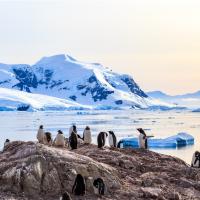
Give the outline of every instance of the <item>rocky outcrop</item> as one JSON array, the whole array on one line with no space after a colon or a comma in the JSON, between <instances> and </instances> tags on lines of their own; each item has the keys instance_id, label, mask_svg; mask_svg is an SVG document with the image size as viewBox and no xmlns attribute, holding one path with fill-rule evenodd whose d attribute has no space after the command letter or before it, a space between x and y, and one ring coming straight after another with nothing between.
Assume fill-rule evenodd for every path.
<instances>
[{"instance_id":1,"label":"rocky outcrop","mask_svg":"<svg viewBox=\"0 0 200 200\"><path fill-rule=\"evenodd\" d=\"M67 149L55 148L32 142L11 142L0 155L0 199L37 199L52 200L59 199L59 197L64 191L68 191L71 195L73 199L85 199L92 200L100 198L94 192L92 184L94 178L102 177L106 185L106 195L101 199L109 199L132 200L136 199L140 200L145 199L158 199L162 200L169 199L175 200L200 199L200 170L191 168L185 164L182 160L168 156L144 150L118 149L99 149L94 145L82 145L76 150L72 151ZM87 191L85 197L76 197L71 194L72 187L77 173L82 174L86 181L86 187Z\"/></svg>"}]
</instances>

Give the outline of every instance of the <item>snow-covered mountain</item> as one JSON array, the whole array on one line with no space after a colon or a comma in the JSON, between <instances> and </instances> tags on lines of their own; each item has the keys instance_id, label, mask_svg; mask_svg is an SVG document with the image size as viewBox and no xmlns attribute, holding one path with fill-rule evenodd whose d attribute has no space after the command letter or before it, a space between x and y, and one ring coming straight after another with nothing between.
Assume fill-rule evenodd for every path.
<instances>
[{"instance_id":1,"label":"snow-covered mountain","mask_svg":"<svg viewBox=\"0 0 200 200\"><path fill-rule=\"evenodd\" d=\"M162 101L169 102L167 103L175 104L179 106L187 107L193 109L200 108L200 91L194 92L196 93L191 93L180 95L173 95L175 96L169 95L160 91L153 91L151 92L147 92L147 95L150 97L158 99Z\"/></svg>"},{"instance_id":2,"label":"snow-covered mountain","mask_svg":"<svg viewBox=\"0 0 200 200\"><path fill-rule=\"evenodd\" d=\"M8 88L23 91L29 93L33 93L46 95L63 99L82 105L99 107L106 108L104 107L111 108L129 107L136 108L147 108L150 106L172 106L169 104L165 103L149 98L147 94L142 90L140 88L130 75L120 74L114 72L110 69L103 66L97 63L87 63L78 61L67 55L57 55L49 57L45 57L32 66L27 64L14 64L10 65L6 64L0 64L0 88Z\"/></svg>"}]
</instances>

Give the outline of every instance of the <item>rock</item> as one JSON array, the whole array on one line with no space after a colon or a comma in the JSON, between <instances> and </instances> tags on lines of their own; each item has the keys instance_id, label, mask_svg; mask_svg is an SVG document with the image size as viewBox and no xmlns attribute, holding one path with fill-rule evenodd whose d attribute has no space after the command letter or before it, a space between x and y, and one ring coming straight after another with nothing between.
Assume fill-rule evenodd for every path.
<instances>
[{"instance_id":1,"label":"rock","mask_svg":"<svg viewBox=\"0 0 200 200\"><path fill-rule=\"evenodd\" d=\"M180 193L175 192L174 193L170 193L168 197L170 200L181 200L182 199L179 194Z\"/></svg>"},{"instance_id":2,"label":"rock","mask_svg":"<svg viewBox=\"0 0 200 200\"><path fill-rule=\"evenodd\" d=\"M162 190L157 188L147 187L145 188L141 188L142 192L144 193L144 197L149 198L158 198L162 192Z\"/></svg>"},{"instance_id":3,"label":"rock","mask_svg":"<svg viewBox=\"0 0 200 200\"><path fill-rule=\"evenodd\" d=\"M129 149L98 149L96 145L87 145L81 144L77 150L73 150L51 147L32 142L21 142L17 141L9 144L4 151L0 153L0 199L26 200L30 199L45 200L52 200L59 199L62 193L66 191L71 195L73 200L80 199L94 200L99 198L93 187L93 182L95 178L102 177L106 186L106 191L104 199L127 200L127 199L134 200L156 199L159 200L173 200L200 199L200 170L188 167L182 160L168 156L149 151ZM77 173L83 174L86 182L86 196L78 198L72 195L71 191Z\"/></svg>"}]
</instances>

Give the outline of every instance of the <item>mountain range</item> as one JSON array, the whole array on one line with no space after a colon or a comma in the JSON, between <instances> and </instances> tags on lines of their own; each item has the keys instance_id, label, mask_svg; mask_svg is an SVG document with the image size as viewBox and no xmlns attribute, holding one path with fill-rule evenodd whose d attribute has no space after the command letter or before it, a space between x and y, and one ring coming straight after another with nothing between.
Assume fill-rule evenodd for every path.
<instances>
[{"instance_id":1,"label":"mountain range","mask_svg":"<svg viewBox=\"0 0 200 200\"><path fill-rule=\"evenodd\" d=\"M60 100L67 100L67 105L75 106L75 103L78 107L87 108L110 109L130 108L139 109L143 109L151 107L173 107L172 104L163 102L150 97L142 90L130 75L115 73L110 69L98 63L92 63L80 62L68 55L60 54L62 55L57 55L48 57L44 57L33 65L23 64L6 64L0 63L0 88L5 88L1 92L0 103L4 102L4 107L6 106L5 102L9 102L8 107L17 106L16 101L14 101L17 96L23 97L20 102L33 107L34 109L39 107L32 105L35 98L41 98L41 96L37 97L35 95L43 95L43 103L40 108L45 107L45 98L47 103L51 97L56 99L52 99L52 102ZM14 97L9 99L5 94L12 94L12 89L13 91ZM26 101L28 95L29 95L28 99L32 98L32 101ZM15 102L13 105L11 100ZM64 106L65 108L70 106Z\"/></svg>"},{"instance_id":2,"label":"mountain range","mask_svg":"<svg viewBox=\"0 0 200 200\"><path fill-rule=\"evenodd\" d=\"M189 93L181 95L173 95L175 96L169 95L161 91L152 91L150 92L145 93L150 97L161 100L162 101L169 102L167 103L174 104L180 106L186 107L194 109L200 108L200 91L198 91L193 93Z\"/></svg>"}]
</instances>

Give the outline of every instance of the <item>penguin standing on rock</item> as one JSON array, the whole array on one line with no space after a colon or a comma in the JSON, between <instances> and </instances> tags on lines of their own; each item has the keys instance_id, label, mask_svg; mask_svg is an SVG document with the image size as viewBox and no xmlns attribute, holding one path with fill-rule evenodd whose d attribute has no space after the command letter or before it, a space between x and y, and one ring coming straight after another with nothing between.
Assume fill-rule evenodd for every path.
<instances>
[{"instance_id":1,"label":"penguin standing on rock","mask_svg":"<svg viewBox=\"0 0 200 200\"><path fill-rule=\"evenodd\" d=\"M109 143L110 147L117 147L117 139L113 131L109 131Z\"/></svg>"},{"instance_id":2,"label":"penguin standing on rock","mask_svg":"<svg viewBox=\"0 0 200 200\"><path fill-rule=\"evenodd\" d=\"M58 130L58 133L55 139L55 146L64 147L65 145L65 140L63 132L60 130Z\"/></svg>"},{"instance_id":3,"label":"penguin standing on rock","mask_svg":"<svg viewBox=\"0 0 200 200\"><path fill-rule=\"evenodd\" d=\"M98 189L98 192L96 192L100 195L104 195L105 191L105 185L103 179L99 178L98 178L94 180L93 185L94 187Z\"/></svg>"},{"instance_id":4,"label":"penguin standing on rock","mask_svg":"<svg viewBox=\"0 0 200 200\"><path fill-rule=\"evenodd\" d=\"M147 137L145 131L141 128L136 129L138 130L140 134L139 137L139 147L143 149L147 149L148 147L147 141Z\"/></svg>"},{"instance_id":5,"label":"penguin standing on rock","mask_svg":"<svg viewBox=\"0 0 200 200\"><path fill-rule=\"evenodd\" d=\"M191 167L196 168L200 168L200 152L198 151L196 151L193 155L191 166Z\"/></svg>"},{"instance_id":6,"label":"penguin standing on rock","mask_svg":"<svg viewBox=\"0 0 200 200\"><path fill-rule=\"evenodd\" d=\"M76 195L83 195L81 196L85 195L86 188L85 181L82 175L81 174L77 174L77 176L74 183L72 190L72 193Z\"/></svg>"},{"instance_id":7,"label":"penguin standing on rock","mask_svg":"<svg viewBox=\"0 0 200 200\"><path fill-rule=\"evenodd\" d=\"M10 144L10 140L8 139L6 139L5 143L4 141L4 146L3 150L5 150L8 145Z\"/></svg>"},{"instance_id":8,"label":"penguin standing on rock","mask_svg":"<svg viewBox=\"0 0 200 200\"><path fill-rule=\"evenodd\" d=\"M44 135L44 144L51 146L53 144L52 135L50 132L45 132Z\"/></svg>"},{"instance_id":9,"label":"penguin standing on rock","mask_svg":"<svg viewBox=\"0 0 200 200\"><path fill-rule=\"evenodd\" d=\"M76 133L74 131L70 134L72 135L69 137L69 143L72 150L77 149L78 142L78 138Z\"/></svg>"},{"instance_id":10,"label":"penguin standing on rock","mask_svg":"<svg viewBox=\"0 0 200 200\"><path fill-rule=\"evenodd\" d=\"M43 125L40 125L37 133L37 138L39 143L44 143L44 139L45 135L44 132Z\"/></svg>"},{"instance_id":11,"label":"penguin standing on rock","mask_svg":"<svg viewBox=\"0 0 200 200\"><path fill-rule=\"evenodd\" d=\"M100 132L97 138L97 139L98 148L103 148L105 145L106 139L108 135L106 132Z\"/></svg>"},{"instance_id":12,"label":"penguin standing on rock","mask_svg":"<svg viewBox=\"0 0 200 200\"><path fill-rule=\"evenodd\" d=\"M90 127L88 126L87 125L83 133L83 139L85 144L91 144L92 140Z\"/></svg>"}]
</instances>

